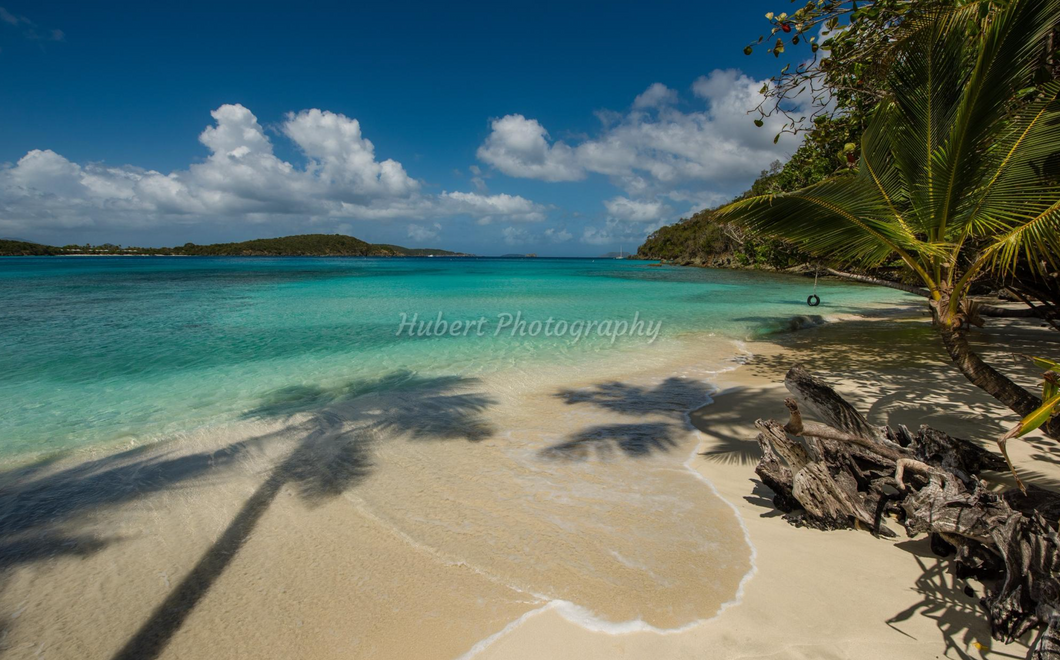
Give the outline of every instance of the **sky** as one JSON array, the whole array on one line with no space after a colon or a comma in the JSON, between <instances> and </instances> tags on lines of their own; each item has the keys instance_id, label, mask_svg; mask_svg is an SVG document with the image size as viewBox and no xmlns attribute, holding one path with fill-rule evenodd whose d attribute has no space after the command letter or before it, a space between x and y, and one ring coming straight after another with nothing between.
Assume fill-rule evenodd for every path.
<instances>
[{"instance_id":1,"label":"sky","mask_svg":"<svg viewBox=\"0 0 1060 660\"><path fill-rule=\"evenodd\" d=\"M231 241L305 233L344 233L372 242L449 249L481 254L530 253L559 256L592 256L636 249L650 231L739 194L775 159L786 159L798 145L795 137L772 142L779 122L756 128L747 112L758 103L761 86L786 62L761 49L746 57L742 48L769 27L764 13L789 9L786 2L432 2L300 3L245 2L115 3L0 0L0 237L56 244L82 243L154 246Z\"/></svg>"}]
</instances>

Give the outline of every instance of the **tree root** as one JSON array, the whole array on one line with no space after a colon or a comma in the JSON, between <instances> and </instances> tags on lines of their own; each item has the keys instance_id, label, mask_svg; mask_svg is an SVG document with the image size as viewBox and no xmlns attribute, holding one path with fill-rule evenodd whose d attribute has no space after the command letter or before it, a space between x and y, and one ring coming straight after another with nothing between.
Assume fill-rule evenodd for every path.
<instances>
[{"instance_id":1,"label":"tree root","mask_svg":"<svg viewBox=\"0 0 1060 660\"><path fill-rule=\"evenodd\" d=\"M764 419L756 421L763 455L755 471L775 494L774 502L792 523L823 529L866 527L879 536L896 536L882 521L888 515L903 526L907 535L931 534L934 545L952 547L958 572L990 581L1000 572L1001 576L982 599L994 639L1010 642L1035 628L1041 630L1032 650L1032 658L1060 660L1060 539L1057 521L1060 516L1060 494L1034 487L997 493L988 490L978 475L983 470L1002 471L1011 466L1007 458L923 425L914 436L907 428L876 427L827 385L796 364L789 371L784 382L793 396L785 401L790 416L786 423ZM801 408L808 410L826 423L804 420Z\"/></svg>"}]
</instances>

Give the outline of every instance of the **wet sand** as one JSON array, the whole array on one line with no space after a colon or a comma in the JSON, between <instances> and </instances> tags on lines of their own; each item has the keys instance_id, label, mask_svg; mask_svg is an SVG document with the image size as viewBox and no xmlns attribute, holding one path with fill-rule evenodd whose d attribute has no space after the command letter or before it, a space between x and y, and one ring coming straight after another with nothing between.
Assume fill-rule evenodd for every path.
<instances>
[{"instance_id":1,"label":"wet sand","mask_svg":"<svg viewBox=\"0 0 1060 660\"><path fill-rule=\"evenodd\" d=\"M686 413L708 401L709 381L737 352L732 342L698 337L683 346L593 362L593 367L567 371L525 369L478 378L403 374L323 392L294 388L263 402L244 422L117 453L63 457L7 472L0 483L2 647L7 657L213 658L218 657L351 658L452 658L475 653L523 617L537 611L554 611L590 630L613 632L684 630L710 617L734 597L751 568L751 550L734 510L685 464L699 442Z\"/></svg>"},{"instance_id":2,"label":"wet sand","mask_svg":"<svg viewBox=\"0 0 1060 660\"><path fill-rule=\"evenodd\" d=\"M755 474L754 418L783 415L783 372L796 360L823 374L877 423L930 424L970 439L986 442L1013 418L953 372L924 318L840 322L746 345L753 357L718 338L689 337L682 350L648 351L636 359L600 360L592 369L516 371L480 379L395 374L384 382L354 383L332 392L281 391L241 423L115 454L65 457L6 472L1 483L0 647L6 657L234 658L860 658L987 657L1024 656L1025 647L994 644L976 605L922 540L883 541L864 533L795 529L780 518ZM979 340L992 359L1032 384L1034 369L1006 358L1007 351L1057 353L1056 333L996 322ZM1027 480L1054 486L1060 478L1052 445L1033 438L1010 447Z\"/></svg>"},{"instance_id":3,"label":"wet sand","mask_svg":"<svg viewBox=\"0 0 1060 660\"><path fill-rule=\"evenodd\" d=\"M720 495L736 507L755 549L755 573L745 584L738 602L705 623L676 634L601 635L584 630L552 612L542 612L493 642L478 658L777 658L1025 658L1030 637L1009 646L993 641L976 599L964 592L967 585L981 595L981 584L955 580L948 562L931 554L926 538L886 541L858 531L823 532L789 526L771 505L771 494L752 473L758 458L753 421L759 417L785 418L783 373L797 361L825 377L875 422L916 426L923 422L990 447L992 438L1016 418L953 371L924 317L899 322L892 320L847 321L747 345L755 355L745 366L719 377L713 403L691 414L702 441L690 465L713 483ZM1056 333L1023 324L995 320L974 341L990 360L1031 387L1038 379L1032 367L1011 357L1013 352L1057 354L1060 344ZM1056 489L1060 484L1060 452L1052 442L1033 435L1008 447L1025 480ZM994 481L1008 483L1008 475L992 474Z\"/></svg>"}]
</instances>

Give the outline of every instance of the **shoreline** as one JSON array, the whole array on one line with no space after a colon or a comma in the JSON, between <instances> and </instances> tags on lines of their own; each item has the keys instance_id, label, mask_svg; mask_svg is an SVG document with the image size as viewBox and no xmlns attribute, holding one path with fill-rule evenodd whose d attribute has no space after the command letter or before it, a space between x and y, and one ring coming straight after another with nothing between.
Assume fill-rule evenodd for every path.
<instances>
[{"instance_id":1,"label":"shoreline","mask_svg":"<svg viewBox=\"0 0 1060 660\"><path fill-rule=\"evenodd\" d=\"M357 657L459 657L550 611L595 631L683 631L695 626L733 599L750 568L750 547L730 508L685 464L699 442L686 414L709 398L708 377L729 364L735 351L730 340L699 335L668 349L623 355L560 372L542 365L438 395L459 402L487 391L498 401L482 421L454 419L449 423L491 425L502 432L482 441L417 445L414 436L372 439L374 477L308 511L299 503L297 487L283 488L229 568L179 631L162 657L202 657L219 643L283 649L293 657L342 657L341 647L325 646L326 631L356 610L367 629L345 623L349 635L376 648ZM62 457L53 464L26 468L4 495L8 506L54 482L77 505L86 490L115 503L41 528L79 539L73 556L15 565L0 598L0 612L27 607L2 644L16 655L43 642L59 653L71 643L107 656L112 644L126 639L160 599L180 585L192 564L204 553L295 444L286 427L343 432L338 420L374 419L395 404L398 417L420 417L420 412L401 413L403 392L379 392L286 424L242 423L225 434L209 428L172 442L154 443L120 453ZM418 627L407 617L422 617L437 607L462 612L459 622L443 616L444 628ZM60 594L99 581L101 602L81 595L72 602ZM261 601L255 591L259 582L267 591L291 596ZM186 467L196 471L192 479L168 485L174 470L181 480ZM312 630L290 630L291 620L313 622ZM436 394L427 395L425 414L446 413L433 410ZM555 450L568 444L577 452L563 458ZM339 584L351 579L364 586L347 591ZM426 634L420 642L408 637L413 628ZM670 435L655 446L655 429ZM499 553L490 549L491 538L501 543Z\"/></svg>"},{"instance_id":2,"label":"shoreline","mask_svg":"<svg viewBox=\"0 0 1060 660\"><path fill-rule=\"evenodd\" d=\"M1023 653L1025 646L995 644L962 585L947 584L946 563L931 556L925 539L885 541L857 531L824 532L794 528L779 517L755 475L754 418L782 415L783 373L794 360L821 374L877 423L929 423L957 435L983 441L995 430L978 415L1007 416L950 370L929 326L903 306L828 316L829 322L743 342L698 334L682 338L683 347L597 362L588 370L522 369L453 391L458 398L489 391L498 401L485 420L455 419L451 423L492 425L501 432L480 442L410 445L414 437L374 438L372 462L380 474L333 499L306 509L297 497L277 499L234 563L161 657L204 657L221 644L329 658L346 648L360 657L557 658L699 658L707 650L719 657L846 657L917 658L954 652L975 658L983 648ZM69 641L104 653L165 596L293 446L289 426L344 438L345 420L373 419L408 395L380 392L314 415L239 427L240 437L205 430L174 443L160 443L83 463L68 455L26 478L73 475L72 488L83 488L78 472L104 467L101 490L114 472L127 493L98 492L116 503L54 529L77 540L76 550L98 537L107 549L15 567L0 595L0 609L21 613L0 647L15 652L35 638L60 653ZM1033 327L998 323L975 341L994 356L1056 340ZM140 492L141 472L149 481L168 478L156 465L196 465L206 456L210 470L181 486ZM1025 442L1009 448L1031 482L1060 482L1060 467L1033 459L1040 447ZM76 601L79 617L58 617L75 605L62 594L86 581L106 585L88 602ZM335 647L325 641L337 625L365 647ZM463 612L458 622L444 616L421 624L424 606ZM626 441L586 431L634 427ZM374 628L357 633L346 618L351 610ZM256 588L284 597L262 600Z\"/></svg>"},{"instance_id":3,"label":"shoreline","mask_svg":"<svg viewBox=\"0 0 1060 660\"><path fill-rule=\"evenodd\" d=\"M745 588L758 572L756 560L758 552L751 538L750 531L739 513L739 509L722 494L707 476L692 466L703 442L697 442L689 456L680 464L696 479L707 486L711 493L730 508L741 529L745 543L749 551L749 568L740 579L733 597L721 603L716 611L710 616L683 624L674 628L659 628L646 623L641 619L619 622L608 622L582 607L569 601L552 599L535 609L528 611L502 629L475 644L468 652L459 656L456 660L469 660L483 656L491 646L529 621L548 613L555 613L565 621L587 632L615 636L627 635L633 633L647 633L660 636L679 635L697 629L722 615L727 609L739 606L742 602ZM753 357L744 340L730 340L736 352L726 360L732 366L720 366L709 374L714 377L735 371L740 368L744 359ZM714 404L719 390L711 384L712 388L705 393L705 400L683 412L687 429L699 438L702 434L693 421L693 413Z\"/></svg>"},{"instance_id":4,"label":"shoreline","mask_svg":"<svg viewBox=\"0 0 1060 660\"><path fill-rule=\"evenodd\" d=\"M908 398L924 398L940 409L927 423L990 447L991 434L983 429L986 418L969 412L990 410L994 420L1007 423L1012 414L985 397L950 368L938 342L926 342L932 331L922 321L884 313L884 318L854 318L747 343L754 356L734 369L717 375L712 402L688 413L689 420L698 430L699 442L688 463L734 510L755 553L754 568L740 585L739 597L721 607L716 615L676 634L629 633L613 635L594 634L550 612L519 622L475 656L477 660L551 658L694 658L709 650L714 657L897 658L919 659L924 657L985 658L997 653L1025 656L1031 635L1009 645L994 641L976 599L967 595L966 586L981 594L982 584L954 580L947 571L948 563L932 554L926 537L886 540L853 530L827 532L793 527L781 518L753 471L757 458L755 417L783 417L783 373L792 362L801 361L833 383L876 423L914 423L923 411L915 405L890 409L876 404L895 393L884 393L922 370L955 392L946 403L924 377ZM981 348L1003 353L1011 343L1048 345L1057 341L1047 332L1014 323L995 323L977 338ZM1010 444L1009 450L1026 481L1053 486L1060 480L1060 466L1037 456L1034 436L1030 441ZM874 358L843 366L849 355L821 357L815 347L849 343L853 350L875 338L860 336L866 332L891 341L891 346L877 343L880 354L892 353L896 358L890 367ZM866 394L866 374L882 374L885 385ZM912 359L900 356L905 342L918 348ZM996 483L1007 483L1009 476L996 474Z\"/></svg>"}]
</instances>

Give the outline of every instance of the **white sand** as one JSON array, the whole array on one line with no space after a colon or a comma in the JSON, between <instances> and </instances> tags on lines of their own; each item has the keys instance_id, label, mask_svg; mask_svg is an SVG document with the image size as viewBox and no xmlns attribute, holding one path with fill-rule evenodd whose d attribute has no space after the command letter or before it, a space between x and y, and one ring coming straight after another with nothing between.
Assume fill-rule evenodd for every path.
<instances>
[{"instance_id":1,"label":"white sand","mask_svg":"<svg viewBox=\"0 0 1060 660\"><path fill-rule=\"evenodd\" d=\"M710 375L728 349L700 338L679 361L645 356L575 373L529 373L444 388L365 396L281 423L258 423L84 463L80 459L30 468L0 486L0 515L21 535L4 539L0 580L0 653L13 658L109 657L135 636L248 509L256 516L190 607L186 604L159 657L406 658L843 658L1024 657L1024 647L1004 648L992 641L975 603L920 540L882 541L864 532L823 532L794 528L779 517L755 475L754 418L784 415L782 373L795 360L826 376L876 423L930 424L966 438L986 441L1015 419L949 367L929 326L920 321L844 322L749 346L755 357L735 371ZM1059 355L1055 333L998 324L979 340L991 360L1033 385L1033 369L1004 356L1007 350ZM260 505L252 505L276 466L307 436L325 441L309 459L321 478L289 481ZM1034 439L1009 445L1027 480L1055 486L1059 473L1052 445ZM692 413L693 431L684 412L704 399L704 378L718 386L715 403ZM365 469L331 494L328 469ZM351 437L367 452L363 460L335 452ZM453 419L452 411L477 397L495 402ZM480 427L494 429L473 442L462 436ZM389 426L398 417L411 423L399 432ZM325 491L307 498L309 486Z\"/></svg>"},{"instance_id":2,"label":"white sand","mask_svg":"<svg viewBox=\"0 0 1060 660\"><path fill-rule=\"evenodd\" d=\"M771 493L755 480L754 420L758 417L787 417L782 402L787 393L780 383L785 368L796 360L823 374L876 422L916 424L922 419L939 428L972 440L985 440L1015 418L953 372L923 321L909 323L846 324L803 332L780 343L760 342L748 346L757 356L749 364L722 377L714 404L696 411L691 417L703 434L698 454L689 462L736 509L755 548L755 571L743 586L741 599L704 624L673 634L633 633L621 635L593 633L565 619L556 608L539 612L491 642L476 659L693 658L970 658L1025 657L1024 644L1003 645L992 640L977 602L951 574L949 562L934 557L924 537L914 540L885 541L859 531L824 532L795 528L784 521L770 504ZM1033 383L1031 371L1002 357L1008 347L1057 354L1057 334L996 323L993 332L980 338L982 348ZM1059 452L1032 436L1031 441L1010 444L1013 460L1028 480L1055 487Z\"/></svg>"}]
</instances>

